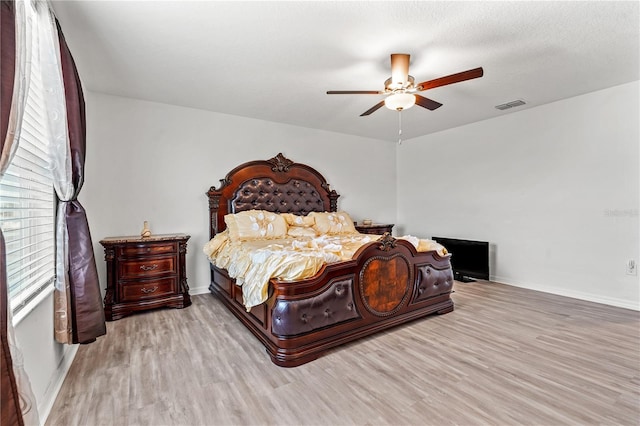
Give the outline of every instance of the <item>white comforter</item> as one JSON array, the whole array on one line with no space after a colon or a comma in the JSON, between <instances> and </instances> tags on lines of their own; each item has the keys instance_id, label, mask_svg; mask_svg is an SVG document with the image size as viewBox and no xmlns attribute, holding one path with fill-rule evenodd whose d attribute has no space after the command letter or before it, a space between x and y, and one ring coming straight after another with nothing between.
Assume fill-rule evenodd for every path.
<instances>
[{"instance_id":1,"label":"white comforter","mask_svg":"<svg viewBox=\"0 0 640 426\"><path fill-rule=\"evenodd\" d=\"M242 286L244 304L247 310L267 300L269 279L274 278L283 281L293 281L314 276L325 263L332 263L351 259L356 251L364 244L377 240L381 236L362 234L336 235L325 235L314 237L304 237L242 241L230 241L227 230L217 235L206 244L203 250L213 265L227 270L230 277L236 278L236 284ZM447 252L440 244L430 240L421 240L409 235L402 238L412 243L418 251L438 250L441 255Z\"/></svg>"}]
</instances>

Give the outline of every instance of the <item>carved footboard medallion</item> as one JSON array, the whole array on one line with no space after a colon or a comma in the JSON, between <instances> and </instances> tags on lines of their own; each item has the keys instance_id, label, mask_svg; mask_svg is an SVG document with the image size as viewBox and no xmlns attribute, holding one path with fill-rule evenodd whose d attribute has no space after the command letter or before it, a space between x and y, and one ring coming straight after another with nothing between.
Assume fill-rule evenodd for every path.
<instances>
[{"instance_id":1,"label":"carved footboard medallion","mask_svg":"<svg viewBox=\"0 0 640 426\"><path fill-rule=\"evenodd\" d=\"M377 316L390 316L400 309L409 295L412 287L412 275L410 263L403 254L395 254L390 256L375 256L367 260L360 272L359 281L362 301L368 311Z\"/></svg>"}]
</instances>

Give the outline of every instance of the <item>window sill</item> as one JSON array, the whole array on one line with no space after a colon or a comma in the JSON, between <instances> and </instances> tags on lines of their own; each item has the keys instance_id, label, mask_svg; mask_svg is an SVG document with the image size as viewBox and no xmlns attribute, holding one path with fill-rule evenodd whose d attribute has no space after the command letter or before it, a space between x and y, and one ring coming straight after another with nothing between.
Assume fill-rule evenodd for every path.
<instances>
[{"instance_id":1,"label":"window sill","mask_svg":"<svg viewBox=\"0 0 640 426\"><path fill-rule=\"evenodd\" d=\"M14 327L16 326L25 318L35 309L40 305L43 300L47 299L50 294L54 292L54 286L50 285L42 291L22 309L18 313L13 316L13 320L12 322Z\"/></svg>"}]
</instances>

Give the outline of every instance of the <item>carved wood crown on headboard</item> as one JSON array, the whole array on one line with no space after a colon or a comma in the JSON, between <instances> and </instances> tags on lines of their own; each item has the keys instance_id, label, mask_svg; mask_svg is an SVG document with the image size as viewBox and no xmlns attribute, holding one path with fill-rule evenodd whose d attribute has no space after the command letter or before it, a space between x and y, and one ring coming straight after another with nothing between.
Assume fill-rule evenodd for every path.
<instances>
[{"instance_id":1,"label":"carved wood crown on headboard","mask_svg":"<svg viewBox=\"0 0 640 426\"><path fill-rule=\"evenodd\" d=\"M337 200L339 196L335 190L331 190L324 177L316 169L301 163L296 163L280 154L268 160L253 161L241 164L228 173L225 178L220 180L221 184L219 190L212 186L208 192L210 217L210 237L225 229L224 215L252 209L270 211L280 213L292 213L304 215L312 211L337 211Z\"/></svg>"}]
</instances>

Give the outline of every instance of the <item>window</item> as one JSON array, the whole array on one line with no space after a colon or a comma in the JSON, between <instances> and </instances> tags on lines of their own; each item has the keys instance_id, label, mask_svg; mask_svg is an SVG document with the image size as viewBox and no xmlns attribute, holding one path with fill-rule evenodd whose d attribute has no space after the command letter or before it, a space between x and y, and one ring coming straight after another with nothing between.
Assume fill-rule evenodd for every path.
<instances>
[{"instance_id":1,"label":"window","mask_svg":"<svg viewBox=\"0 0 640 426\"><path fill-rule=\"evenodd\" d=\"M32 50L32 65L31 80L19 143L15 156L0 182L0 225L5 238L9 303L14 314L20 311L42 291L53 283L55 276L55 199L49 160L46 121L37 45Z\"/></svg>"}]
</instances>

